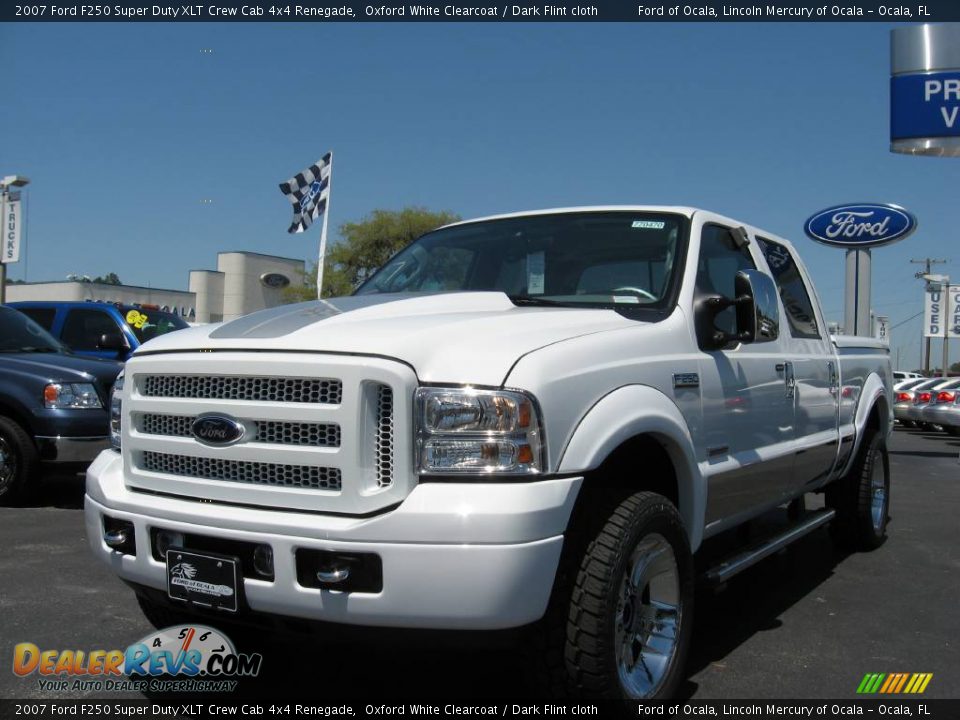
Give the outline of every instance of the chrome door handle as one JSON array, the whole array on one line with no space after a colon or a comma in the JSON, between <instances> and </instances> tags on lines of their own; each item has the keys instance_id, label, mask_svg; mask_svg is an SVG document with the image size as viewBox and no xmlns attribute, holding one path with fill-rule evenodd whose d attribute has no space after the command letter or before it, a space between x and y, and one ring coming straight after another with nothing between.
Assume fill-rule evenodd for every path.
<instances>
[{"instance_id":1,"label":"chrome door handle","mask_svg":"<svg viewBox=\"0 0 960 720\"><path fill-rule=\"evenodd\" d=\"M795 376L793 368L793 363L789 362L783 363L783 367L785 382L785 396L788 398L792 398L795 396L796 384Z\"/></svg>"}]
</instances>

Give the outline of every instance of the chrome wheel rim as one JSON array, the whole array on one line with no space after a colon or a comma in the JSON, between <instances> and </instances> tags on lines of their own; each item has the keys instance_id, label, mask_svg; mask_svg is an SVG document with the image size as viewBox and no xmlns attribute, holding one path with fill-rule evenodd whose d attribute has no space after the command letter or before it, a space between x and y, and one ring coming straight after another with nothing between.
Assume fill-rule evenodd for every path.
<instances>
[{"instance_id":1,"label":"chrome wheel rim","mask_svg":"<svg viewBox=\"0 0 960 720\"><path fill-rule=\"evenodd\" d=\"M673 548L660 534L651 534L641 540L632 553L619 589L615 620L615 645L617 670L621 685L627 695L634 698L653 697L663 683L673 662L678 644L678 632L682 609L680 597L680 576Z\"/></svg>"},{"instance_id":2,"label":"chrome wheel rim","mask_svg":"<svg viewBox=\"0 0 960 720\"><path fill-rule=\"evenodd\" d=\"M887 501L886 476L881 456L876 456L871 473L870 485L871 497L871 514L873 529L878 532L881 530L887 514Z\"/></svg>"},{"instance_id":3,"label":"chrome wheel rim","mask_svg":"<svg viewBox=\"0 0 960 720\"><path fill-rule=\"evenodd\" d=\"M0 493L4 492L8 487L12 485L17 471L16 457L9 443L5 437L0 436Z\"/></svg>"}]
</instances>

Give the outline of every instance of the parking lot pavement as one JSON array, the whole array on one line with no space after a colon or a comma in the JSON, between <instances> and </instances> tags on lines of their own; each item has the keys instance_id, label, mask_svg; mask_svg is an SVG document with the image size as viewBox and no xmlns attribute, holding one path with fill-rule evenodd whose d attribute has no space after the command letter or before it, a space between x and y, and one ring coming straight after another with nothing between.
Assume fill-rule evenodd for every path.
<instances>
[{"instance_id":1,"label":"parking lot pavement","mask_svg":"<svg viewBox=\"0 0 960 720\"><path fill-rule=\"evenodd\" d=\"M684 694L694 698L850 698L867 672L933 672L926 697L960 698L960 616L957 612L960 570L957 535L960 512L960 439L912 430L896 430L891 443L892 504L889 542L871 554L843 555L833 549L826 530L818 530L782 554L753 567L719 592L703 591L697 597L695 635ZM121 649L150 632L130 591L88 553L82 516L82 480L70 477L50 482L34 506L0 510L0 698L76 697L81 694L40 691L36 675L21 679L10 671L14 644L29 641L44 649ZM340 638L251 640L241 649L265 654L262 676L240 686L243 694L373 698L488 697L515 695L525 692L523 656L512 647L475 648L424 633L378 632Z\"/></svg>"}]
</instances>

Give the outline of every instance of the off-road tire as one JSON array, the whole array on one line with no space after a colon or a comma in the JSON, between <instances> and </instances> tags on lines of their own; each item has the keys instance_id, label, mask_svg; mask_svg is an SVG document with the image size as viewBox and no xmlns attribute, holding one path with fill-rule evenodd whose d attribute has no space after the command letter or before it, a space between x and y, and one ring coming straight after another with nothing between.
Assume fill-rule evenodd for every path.
<instances>
[{"instance_id":1,"label":"off-road tire","mask_svg":"<svg viewBox=\"0 0 960 720\"><path fill-rule=\"evenodd\" d=\"M4 453L7 461L0 466L0 474L5 468L10 468L10 475L0 476L0 505L9 505L17 502L25 497L36 479L39 465L39 458L37 450L32 439L18 423L8 417L0 416L0 452Z\"/></svg>"},{"instance_id":2,"label":"off-road tire","mask_svg":"<svg viewBox=\"0 0 960 720\"><path fill-rule=\"evenodd\" d=\"M846 549L869 551L877 548L886 541L889 516L890 488L889 459L884 435L874 430L869 430L863 440L862 446L854 464L846 475L827 488L826 495L826 505L836 510L836 516L831 524L831 533L838 545ZM882 507L878 509L874 502L878 489L877 482L881 484L883 495Z\"/></svg>"},{"instance_id":3,"label":"off-road tire","mask_svg":"<svg viewBox=\"0 0 960 720\"><path fill-rule=\"evenodd\" d=\"M562 650L562 657L555 655L551 666L556 674L553 686L563 685L569 694L582 697L623 699L634 695L621 679L618 669L616 635L621 593L621 584L633 561L634 551L642 544L654 542L669 546L675 566L678 607L673 647L661 677L647 697L666 698L674 695L682 679L692 631L694 578L692 557L683 523L675 507L666 497L650 492L637 492L617 503L603 525L586 539L576 563L567 603L565 623L555 623L552 631L560 631L551 650Z\"/></svg>"}]
</instances>

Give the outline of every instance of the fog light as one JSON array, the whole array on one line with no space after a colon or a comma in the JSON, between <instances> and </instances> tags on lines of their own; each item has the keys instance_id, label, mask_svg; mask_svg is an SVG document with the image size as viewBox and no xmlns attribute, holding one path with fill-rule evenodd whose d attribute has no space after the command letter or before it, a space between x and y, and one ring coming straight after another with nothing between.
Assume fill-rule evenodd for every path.
<instances>
[{"instance_id":1,"label":"fog light","mask_svg":"<svg viewBox=\"0 0 960 720\"><path fill-rule=\"evenodd\" d=\"M254 550L253 555L253 567L258 574L265 577L273 578L274 574L274 565L272 549L269 545L257 545Z\"/></svg>"},{"instance_id":2,"label":"fog light","mask_svg":"<svg viewBox=\"0 0 960 720\"><path fill-rule=\"evenodd\" d=\"M116 519L103 515L103 531L102 535L103 541L111 550L128 555L135 555L136 549L134 525L129 521Z\"/></svg>"},{"instance_id":3,"label":"fog light","mask_svg":"<svg viewBox=\"0 0 960 720\"><path fill-rule=\"evenodd\" d=\"M122 529L116 530L108 530L104 532L104 542L112 549L119 549L127 543L129 538L127 531Z\"/></svg>"},{"instance_id":4,"label":"fog light","mask_svg":"<svg viewBox=\"0 0 960 720\"><path fill-rule=\"evenodd\" d=\"M155 536L155 546L158 553L161 557L165 559L168 550L172 547L180 548L184 547L185 539L183 533L163 530L158 530Z\"/></svg>"}]
</instances>

